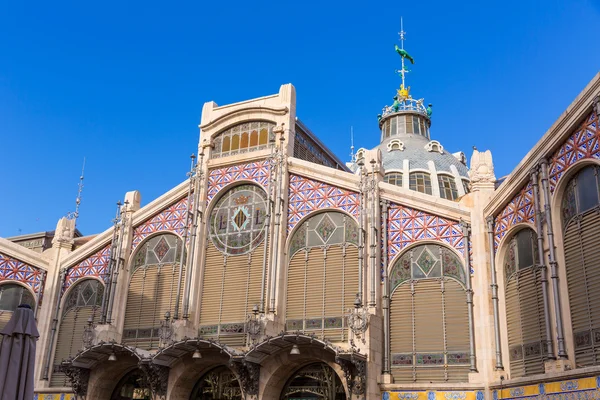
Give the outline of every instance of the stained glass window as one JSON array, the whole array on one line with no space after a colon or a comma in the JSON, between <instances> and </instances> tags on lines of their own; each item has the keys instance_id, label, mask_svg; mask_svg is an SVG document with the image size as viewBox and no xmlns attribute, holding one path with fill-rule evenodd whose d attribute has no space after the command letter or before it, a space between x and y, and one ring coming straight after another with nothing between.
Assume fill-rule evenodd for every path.
<instances>
[{"instance_id":1,"label":"stained glass window","mask_svg":"<svg viewBox=\"0 0 600 400\"><path fill-rule=\"evenodd\" d=\"M100 307L104 291L104 285L99 281L95 279L86 279L76 284L77 285L69 291L69 295L65 303L64 310L65 313L72 308L91 307Z\"/></svg>"},{"instance_id":2,"label":"stained glass window","mask_svg":"<svg viewBox=\"0 0 600 400\"><path fill-rule=\"evenodd\" d=\"M179 262L182 254L182 240L174 234L162 234L153 237L144 243L142 247L138 248L134 259L134 270L145 265L153 265L170 264Z\"/></svg>"},{"instance_id":3,"label":"stained glass window","mask_svg":"<svg viewBox=\"0 0 600 400\"><path fill-rule=\"evenodd\" d=\"M384 177L384 182L392 184L401 187L403 183L402 182L402 173L396 172L389 172L391 173L387 173Z\"/></svg>"},{"instance_id":4,"label":"stained glass window","mask_svg":"<svg viewBox=\"0 0 600 400\"><path fill-rule=\"evenodd\" d=\"M413 190L432 195L432 189L430 175L424 172L414 172L410 173L409 186L411 190Z\"/></svg>"},{"instance_id":5,"label":"stained glass window","mask_svg":"<svg viewBox=\"0 0 600 400\"><path fill-rule=\"evenodd\" d=\"M35 302L34 297L28 289L18 284L7 283L7 284L0 285L0 311L15 311L20 304L29 304L33 309Z\"/></svg>"},{"instance_id":6,"label":"stained glass window","mask_svg":"<svg viewBox=\"0 0 600 400\"><path fill-rule=\"evenodd\" d=\"M532 229L523 229L514 235L512 239L509 241L504 260L505 274L507 281L514 272L534 266L536 264L538 255L537 248L537 235Z\"/></svg>"},{"instance_id":7,"label":"stained glass window","mask_svg":"<svg viewBox=\"0 0 600 400\"><path fill-rule=\"evenodd\" d=\"M392 291L403 282L412 279L438 278L443 276L452 277L464 283L465 279L465 273L462 263L457 255L450 250L442 246L432 245L422 245L414 248L404 254L401 258L397 260L392 269L390 276L391 287Z\"/></svg>"},{"instance_id":8,"label":"stained glass window","mask_svg":"<svg viewBox=\"0 0 600 400\"><path fill-rule=\"evenodd\" d=\"M276 124L264 121L256 121L254 122L249 122L237 125L219 134L213 140L214 148L211 154L213 158L221 157L244 153L263 149L267 148L272 129Z\"/></svg>"},{"instance_id":9,"label":"stained glass window","mask_svg":"<svg viewBox=\"0 0 600 400\"><path fill-rule=\"evenodd\" d=\"M358 226L352 218L340 212L326 212L315 215L304 222L296 231L290 242L290 257L297 251L303 248L346 243L351 243L358 246Z\"/></svg>"},{"instance_id":10,"label":"stained glass window","mask_svg":"<svg viewBox=\"0 0 600 400\"><path fill-rule=\"evenodd\" d=\"M231 255L243 254L251 251L263 241L265 230L265 223L267 212L267 202L264 191L259 187L252 185L240 185L229 190L217 203L211 213L210 222L210 237L214 245L222 252Z\"/></svg>"},{"instance_id":11,"label":"stained glass window","mask_svg":"<svg viewBox=\"0 0 600 400\"><path fill-rule=\"evenodd\" d=\"M445 199L452 200L456 200L458 197L458 193L454 177L446 175L438 175L438 180L440 192L440 197Z\"/></svg>"}]
</instances>

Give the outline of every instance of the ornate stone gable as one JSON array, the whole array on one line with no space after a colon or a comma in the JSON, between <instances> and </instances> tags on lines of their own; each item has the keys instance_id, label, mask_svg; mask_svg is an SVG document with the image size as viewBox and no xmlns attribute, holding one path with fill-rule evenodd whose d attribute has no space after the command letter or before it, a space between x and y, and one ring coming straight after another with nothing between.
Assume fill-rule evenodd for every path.
<instances>
[{"instance_id":1,"label":"ornate stone gable","mask_svg":"<svg viewBox=\"0 0 600 400\"><path fill-rule=\"evenodd\" d=\"M465 241L460 223L461 222L448 219L422 211L413 209L399 204L391 203L388 212L388 260L389 262L404 248L411 244L421 240L430 240L439 241L448 245L454 248L464 256L465 246Z\"/></svg>"},{"instance_id":2,"label":"ornate stone gable","mask_svg":"<svg viewBox=\"0 0 600 400\"><path fill-rule=\"evenodd\" d=\"M264 160L243 164L214 169L209 171L208 182L207 202L210 202L219 191L225 186L233 182L244 180L255 182L267 190L270 173L270 169L269 160Z\"/></svg>"},{"instance_id":3,"label":"ornate stone gable","mask_svg":"<svg viewBox=\"0 0 600 400\"><path fill-rule=\"evenodd\" d=\"M108 268L110 257L110 243L103 248L74 266L68 269L63 287L63 292L66 291L69 287L80 279L86 277L96 277L106 282L108 278Z\"/></svg>"},{"instance_id":4,"label":"ornate stone gable","mask_svg":"<svg viewBox=\"0 0 600 400\"><path fill-rule=\"evenodd\" d=\"M358 219L360 206L360 199L358 193L337 187L297 175L290 174L288 209L288 232L292 230L295 226L303 217L316 210L328 208L343 210Z\"/></svg>"},{"instance_id":5,"label":"ornate stone gable","mask_svg":"<svg viewBox=\"0 0 600 400\"><path fill-rule=\"evenodd\" d=\"M592 111L584 120L574 133L566 139L566 140L552 156L550 160L549 179L551 192L554 193L556 187L560 179L571 166L578 161L584 159L600 159L600 151L599 136L600 134L598 112Z\"/></svg>"},{"instance_id":6,"label":"ornate stone gable","mask_svg":"<svg viewBox=\"0 0 600 400\"><path fill-rule=\"evenodd\" d=\"M159 231L174 232L183 236L186 226L187 205L188 201L186 196L175 203L169 206L160 212L135 227L133 233L132 249L133 251L142 240L151 234Z\"/></svg>"},{"instance_id":7,"label":"ornate stone gable","mask_svg":"<svg viewBox=\"0 0 600 400\"><path fill-rule=\"evenodd\" d=\"M535 208L532 183L528 182L512 199L500 212L495 218L494 223L494 242L495 248L497 248L501 240L511 227L519 223L530 223L535 230Z\"/></svg>"},{"instance_id":8,"label":"ornate stone gable","mask_svg":"<svg viewBox=\"0 0 600 400\"><path fill-rule=\"evenodd\" d=\"M43 291L43 282L44 270L26 263L4 254L0 253L0 282L7 280L12 280L20 282L31 288L36 293Z\"/></svg>"}]
</instances>

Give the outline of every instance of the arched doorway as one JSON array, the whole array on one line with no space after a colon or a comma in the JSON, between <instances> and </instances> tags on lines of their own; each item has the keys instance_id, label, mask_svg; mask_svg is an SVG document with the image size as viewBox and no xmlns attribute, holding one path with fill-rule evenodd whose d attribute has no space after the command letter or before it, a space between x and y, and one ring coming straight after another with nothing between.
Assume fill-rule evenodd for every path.
<instances>
[{"instance_id":1,"label":"arched doorway","mask_svg":"<svg viewBox=\"0 0 600 400\"><path fill-rule=\"evenodd\" d=\"M288 380L280 397L280 400L292 400L296 399L309 400L346 400L346 395L344 387L338 375L330 366L322 362L307 365L296 371L292 377Z\"/></svg>"},{"instance_id":2,"label":"arched doorway","mask_svg":"<svg viewBox=\"0 0 600 400\"><path fill-rule=\"evenodd\" d=\"M241 400L243 397L239 382L235 374L228 368L224 366L219 366L209 371L199 379L194 388L190 397L190 400Z\"/></svg>"},{"instance_id":3,"label":"arched doorway","mask_svg":"<svg viewBox=\"0 0 600 400\"><path fill-rule=\"evenodd\" d=\"M141 370L136 368L127 373L119 382L116 387L111 396L110 400L149 400L152 398L150 389L148 387L144 374Z\"/></svg>"}]
</instances>

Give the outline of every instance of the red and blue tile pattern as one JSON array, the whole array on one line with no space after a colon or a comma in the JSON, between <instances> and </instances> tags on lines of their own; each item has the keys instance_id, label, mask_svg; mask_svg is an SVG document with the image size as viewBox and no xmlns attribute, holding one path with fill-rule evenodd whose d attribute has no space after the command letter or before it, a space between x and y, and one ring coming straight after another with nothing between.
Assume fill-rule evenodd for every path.
<instances>
[{"instance_id":1,"label":"red and blue tile pattern","mask_svg":"<svg viewBox=\"0 0 600 400\"><path fill-rule=\"evenodd\" d=\"M535 206L532 185L530 181L526 186L524 186L518 194L513 197L513 198L495 218L494 223L494 244L496 249L502 239L511 227L519 223L528 223L534 226L535 222Z\"/></svg>"},{"instance_id":2,"label":"red and blue tile pattern","mask_svg":"<svg viewBox=\"0 0 600 400\"><path fill-rule=\"evenodd\" d=\"M460 222L444 218L422 211L413 209L399 204L391 203L388 212L388 263L404 248L418 241L425 240L430 240L439 241L446 244L455 249L465 257L465 240Z\"/></svg>"},{"instance_id":3,"label":"red and blue tile pattern","mask_svg":"<svg viewBox=\"0 0 600 400\"><path fill-rule=\"evenodd\" d=\"M105 247L69 269L66 275L63 287L63 292L69 287L80 279L91 276L96 277L106 282L108 278L108 268L110 257L110 244L105 246Z\"/></svg>"},{"instance_id":4,"label":"red and blue tile pattern","mask_svg":"<svg viewBox=\"0 0 600 400\"><path fill-rule=\"evenodd\" d=\"M269 181L270 171L269 160L263 160L261 161L253 162L246 164L242 164L215 169L209 171L208 182L207 203L225 186L233 182L242 180L255 182L260 185L266 190Z\"/></svg>"},{"instance_id":5,"label":"red and blue tile pattern","mask_svg":"<svg viewBox=\"0 0 600 400\"><path fill-rule=\"evenodd\" d=\"M7 255L0 253L0 282L7 280L13 280L22 283L32 289L36 294L41 291L43 291L43 284L42 280L44 270L23 262Z\"/></svg>"},{"instance_id":6,"label":"red and blue tile pattern","mask_svg":"<svg viewBox=\"0 0 600 400\"><path fill-rule=\"evenodd\" d=\"M132 250L136 248L139 243L145 238L151 234L161 231L168 232L174 232L183 236L187 225L187 208L188 198L185 197L178 201L134 228L132 246Z\"/></svg>"},{"instance_id":7,"label":"red and blue tile pattern","mask_svg":"<svg viewBox=\"0 0 600 400\"><path fill-rule=\"evenodd\" d=\"M599 137L600 133L599 124L599 118L597 113L591 112L585 119L575 132L572 134L552 156L550 160L549 177L550 190L553 194L560 179L569 168L578 161L584 159L600 159L600 150Z\"/></svg>"},{"instance_id":8,"label":"red and blue tile pattern","mask_svg":"<svg viewBox=\"0 0 600 400\"><path fill-rule=\"evenodd\" d=\"M309 179L298 175L290 174L289 188L288 215L288 232L292 230L297 223L305 216L314 211L327 208L343 210L358 219L360 206L360 199L358 193L343 189L321 182Z\"/></svg>"}]
</instances>

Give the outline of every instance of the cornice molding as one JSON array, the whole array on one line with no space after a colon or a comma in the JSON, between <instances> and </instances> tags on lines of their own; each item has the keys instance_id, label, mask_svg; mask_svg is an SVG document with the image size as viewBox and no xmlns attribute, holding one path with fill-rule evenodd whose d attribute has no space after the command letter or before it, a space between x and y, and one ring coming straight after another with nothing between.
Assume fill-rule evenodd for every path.
<instances>
[{"instance_id":1,"label":"cornice molding","mask_svg":"<svg viewBox=\"0 0 600 400\"><path fill-rule=\"evenodd\" d=\"M0 253L4 254L35 267L45 269L43 270L48 270L51 260L45 255L26 248L3 238L0 238Z\"/></svg>"},{"instance_id":2,"label":"cornice molding","mask_svg":"<svg viewBox=\"0 0 600 400\"><path fill-rule=\"evenodd\" d=\"M199 127L201 130L212 129L216 126L227 120L246 115L258 113L259 114L264 113L279 116L285 115L289 112L289 108L286 106L276 107L260 105L251 105L247 106L243 106L237 109L235 109L225 114L215 118L203 124L200 124Z\"/></svg>"}]
</instances>

